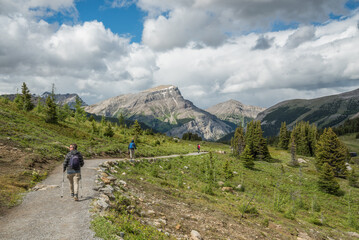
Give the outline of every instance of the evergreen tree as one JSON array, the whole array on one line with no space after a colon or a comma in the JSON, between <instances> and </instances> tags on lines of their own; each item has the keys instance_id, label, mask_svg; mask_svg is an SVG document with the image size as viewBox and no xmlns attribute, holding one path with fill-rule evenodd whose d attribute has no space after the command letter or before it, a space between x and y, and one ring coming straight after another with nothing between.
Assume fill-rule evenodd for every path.
<instances>
[{"instance_id":1,"label":"evergreen tree","mask_svg":"<svg viewBox=\"0 0 359 240\"><path fill-rule=\"evenodd\" d=\"M245 145L244 131L242 127L240 126L236 128L234 136L231 140L231 146L233 150L233 154L236 156L241 156L239 155L243 152Z\"/></svg>"},{"instance_id":2,"label":"evergreen tree","mask_svg":"<svg viewBox=\"0 0 359 240\"><path fill-rule=\"evenodd\" d=\"M106 126L107 124L107 122L104 116L102 116L101 120L101 124L102 126Z\"/></svg>"},{"instance_id":3,"label":"evergreen tree","mask_svg":"<svg viewBox=\"0 0 359 240\"><path fill-rule=\"evenodd\" d=\"M348 182L349 186L353 187L357 187L355 188L359 187L358 181L358 177L355 172L354 168L352 168L348 176Z\"/></svg>"},{"instance_id":4,"label":"evergreen tree","mask_svg":"<svg viewBox=\"0 0 359 240\"><path fill-rule=\"evenodd\" d=\"M118 118L119 120L119 126L121 127L125 127L125 118L123 114L121 113L123 112L121 112Z\"/></svg>"},{"instance_id":5,"label":"evergreen tree","mask_svg":"<svg viewBox=\"0 0 359 240\"><path fill-rule=\"evenodd\" d=\"M23 103L22 109L25 111L31 111L34 107L34 105L31 100L31 96L30 91L26 85L24 81L23 83L22 88L22 105Z\"/></svg>"},{"instance_id":6,"label":"evergreen tree","mask_svg":"<svg viewBox=\"0 0 359 240\"><path fill-rule=\"evenodd\" d=\"M48 96L46 100L45 117L45 121L48 123L57 123L58 121L57 110L57 106L55 102L54 95L54 87L53 85L52 94Z\"/></svg>"},{"instance_id":7,"label":"evergreen tree","mask_svg":"<svg viewBox=\"0 0 359 240\"><path fill-rule=\"evenodd\" d=\"M96 121L91 121L92 132L90 132L94 135L99 135L99 127L98 129Z\"/></svg>"},{"instance_id":8,"label":"evergreen tree","mask_svg":"<svg viewBox=\"0 0 359 240\"><path fill-rule=\"evenodd\" d=\"M224 174L224 176L226 181L232 178L233 177L233 173L230 167L230 161L227 159L223 168Z\"/></svg>"},{"instance_id":9,"label":"evergreen tree","mask_svg":"<svg viewBox=\"0 0 359 240\"><path fill-rule=\"evenodd\" d=\"M289 141L289 131L288 131L286 126L286 122L282 122L281 125L279 136L279 142L278 146L283 149L288 149Z\"/></svg>"},{"instance_id":10,"label":"evergreen tree","mask_svg":"<svg viewBox=\"0 0 359 240\"><path fill-rule=\"evenodd\" d=\"M95 119L93 115L90 115L89 119L88 117L89 122L91 122L95 121Z\"/></svg>"},{"instance_id":11,"label":"evergreen tree","mask_svg":"<svg viewBox=\"0 0 359 240\"><path fill-rule=\"evenodd\" d=\"M323 165L319 175L318 184L319 188L324 192L331 194L338 194L340 187L334 176L333 168L326 162Z\"/></svg>"},{"instance_id":12,"label":"evergreen tree","mask_svg":"<svg viewBox=\"0 0 359 240\"><path fill-rule=\"evenodd\" d=\"M43 112L44 110L44 105L43 105L41 97L38 97L37 103L35 108L34 111L39 114Z\"/></svg>"},{"instance_id":13,"label":"evergreen tree","mask_svg":"<svg viewBox=\"0 0 359 240\"><path fill-rule=\"evenodd\" d=\"M345 145L341 142L337 136L330 127L329 129L325 129L319 140L317 144L316 157L316 168L321 169L324 164L327 163L333 168L334 174L336 176L346 176L346 168L345 163L347 159L349 154L348 150Z\"/></svg>"},{"instance_id":14,"label":"evergreen tree","mask_svg":"<svg viewBox=\"0 0 359 240\"><path fill-rule=\"evenodd\" d=\"M109 137L113 137L114 135L114 131L113 131L111 123L108 123L108 124L105 130L104 135L104 136Z\"/></svg>"},{"instance_id":15,"label":"evergreen tree","mask_svg":"<svg viewBox=\"0 0 359 240\"><path fill-rule=\"evenodd\" d=\"M245 136L245 145L249 147L251 152L254 159L269 161L271 158L265 138L264 139L260 121L251 121L247 126L247 130Z\"/></svg>"},{"instance_id":16,"label":"evergreen tree","mask_svg":"<svg viewBox=\"0 0 359 240\"><path fill-rule=\"evenodd\" d=\"M22 110L23 108L23 99L20 94L17 93L15 99L14 98L14 103L15 103L18 109Z\"/></svg>"},{"instance_id":17,"label":"evergreen tree","mask_svg":"<svg viewBox=\"0 0 359 240\"><path fill-rule=\"evenodd\" d=\"M81 123L86 121L87 117L87 115L82 106L82 102L78 96L76 96L75 113L75 119L77 123Z\"/></svg>"},{"instance_id":18,"label":"evergreen tree","mask_svg":"<svg viewBox=\"0 0 359 240\"><path fill-rule=\"evenodd\" d=\"M290 138L292 139L291 142L290 151L291 149L291 160L290 165L293 166L299 166L299 163L297 158L296 157L296 149L295 140L294 138Z\"/></svg>"},{"instance_id":19,"label":"evergreen tree","mask_svg":"<svg viewBox=\"0 0 359 240\"><path fill-rule=\"evenodd\" d=\"M254 166L254 159L253 154L251 150L252 149L253 149L250 145L252 144L248 144L244 149L244 150L241 155L240 158L242 162L244 167L247 168L253 168Z\"/></svg>"},{"instance_id":20,"label":"evergreen tree","mask_svg":"<svg viewBox=\"0 0 359 240\"><path fill-rule=\"evenodd\" d=\"M138 135L140 135L142 134L142 130L140 125L136 119L135 121L132 127L133 127L136 137Z\"/></svg>"},{"instance_id":21,"label":"evergreen tree","mask_svg":"<svg viewBox=\"0 0 359 240\"><path fill-rule=\"evenodd\" d=\"M314 124L310 125L309 122L306 122L302 121L298 123L297 123L293 129L291 134L290 145L294 137L294 139L296 147L296 153L301 155L310 156L314 156L317 136L317 129L315 125Z\"/></svg>"}]
</instances>

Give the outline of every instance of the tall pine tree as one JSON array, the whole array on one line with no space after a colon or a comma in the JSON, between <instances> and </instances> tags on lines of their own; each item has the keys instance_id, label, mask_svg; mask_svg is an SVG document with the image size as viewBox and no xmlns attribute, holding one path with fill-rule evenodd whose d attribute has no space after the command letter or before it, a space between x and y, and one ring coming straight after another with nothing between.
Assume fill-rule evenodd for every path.
<instances>
[{"instance_id":1,"label":"tall pine tree","mask_svg":"<svg viewBox=\"0 0 359 240\"><path fill-rule=\"evenodd\" d=\"M75 119L77 123L81 123L86 121L87 119L87 115L85 111L82 106L82 102L78 96L76 96L75 113Z\"/></svg>"},{"instance_id":2,"label":"tall pine tree","mask_svg":"<svg viewBox=\"0 0 359 240\"><path fill-rule=\"evenodd\" d=\"M325 129L318 142L316 148L316 166L319 170L326 163L332 168L335 176L346 176L347 171L346 168L345 163L349 156L348 148L343 144L340 140L330 127L329 129Z\"/></svg>"},{"instance_id":3,"label":"tall pine tree","mask_svg":"<svg viewBox=\"0 0 359 240\"><path fill-rule=\"evenodd\" d=\"M25 111L31 111L34 107L34 105L31 100L31 96L30 91L26 85L24 81L23 83L22 88L22 105L23 103L22 109Z\"/></svg>"},{"instance_id":4,"label":"tall pine tree","mask_svg":"<svg viewBox=\"0 0 359 240\"><path fill-rule=\"evenodd\" d=\"M253 154L251 150L252 149L253 149L250 145L252 144L247 144L242 153L240 157L241 160L244 167L250 169L254 167L254 159Z\"/></svg>"},{"instance_id":5,"label":"tall pine tree","mask_svg":"<svg viewBox=\"0 0 359 240\"><path fill-rule=\"evenodd\" d=\"M236 156L240 156L240 155L243 151L245 146L244 131L242 127L243 126L240 126L236 128L234 136L231 141L231 146L233 150L233 154Z\"/></svg>"},{"instance_id":6,"label":"tall pine tree","mask_svg":"<svg viewBox=\"0 0 359 240\"><path fill-rule=\"evenodd\" d=\"M45 121L49 123L57 123L58 121L57 110L57 106L55 102L54 85L52 87L52 93L48 96L46 100L45 117Z\"/></svg>"},{"instance_id":7,"label":"tall pine tree","mask_svg":"<svg viewBox=\"0 0 359 240\"><path fill-rule=\"evenodd\" d=\"M282 122L281 125L279 136L279 141L278 146L283 149L288 149L289 142L289 138L290 136L286 126L286 122Z\"/></svg>"},{"instance_id":8,"label":"tall pine tree","mask_svg":"<svg viewBox=\"0 0 359 240\"><path fill-rule=\"evenodd\" d=\"M334 176L333 168L326 162L327 163L324 163L320 171L319 179L318 180L318 185L321 190L327 193L332 194L338 194L340 187Z\"/></svg>"}]
</instances>

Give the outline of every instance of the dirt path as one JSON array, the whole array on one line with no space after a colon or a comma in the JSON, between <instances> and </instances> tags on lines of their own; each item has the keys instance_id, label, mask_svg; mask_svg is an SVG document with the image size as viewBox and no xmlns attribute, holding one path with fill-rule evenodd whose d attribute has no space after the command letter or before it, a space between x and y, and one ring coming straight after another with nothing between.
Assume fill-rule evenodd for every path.
<instances>
[{"instance_id":1,"label":"dirt path","mask_svg":"<svg viewBox=\"0 0 359 240\"><path fill-rule=\"evenodd\" d=\"M63 240L74 239L99 239L94 237L94 233L90 229L91 213L89 212L90 208L90 204L95 196L96 192L92 189L95 185L96 168L102 163L106 161L119 160L117 159L93 159L89 160L85 160L85 165L82 169L82 175L83 181L80 201L76 202L70 197L69 183L65 175L64 192L64 197L61 199L62 165L57 166L45 181L39 184L49 187L45 190L32 191L25 196L22 204L12 209L8 214L0 217L0 239L14 240L27 239L59 239ZM158 158L165 158L176 157L180 155L170 155L172 156L155 157ZM198 153L190 153L189 155L198 155Z\"/></svg>"}]
</instances>

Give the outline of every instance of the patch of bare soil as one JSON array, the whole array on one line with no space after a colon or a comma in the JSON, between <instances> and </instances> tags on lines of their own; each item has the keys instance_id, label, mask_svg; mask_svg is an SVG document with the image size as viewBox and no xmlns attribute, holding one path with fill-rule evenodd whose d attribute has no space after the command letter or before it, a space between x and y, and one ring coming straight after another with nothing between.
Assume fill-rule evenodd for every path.
<instances>
[{"instance_id":1,"label":"patch of bare soil","mask_svg":"<svg viewBox=\"0 0 359 240\"><path fill-rule=\"evenodd\" d=\"M178 239L189 239L192 230L198 231L204 239L293 239L297 239L298 233L290 233L280 226L270 223L267 227L255 223L250 219L255 216L247 216L243 218L240 216L230 216L222 211L208 208L204 205L194 203L187 199L181 196L181 191L176 189L175 192L163 189L144 181L128 180L127 190L126 195L132 195L136 203L135 209L142 209L137 217L142 223L154 226L164 232L167 232Z\"/></svg>"},{"instance_id":2,"label":"patch of bare soil","mask_svg":"<svg viewBox=\"0 0 359 240\"><path fill-rule=\"evenodd\" d=\"M10 205L17 205L14 203L9 204L10 201L15 201L14 199L18 193L23 192L27 190L31 187L31 183L32 177L30 172L35 169L41 172L46 172L50 170L55 166L56 162L55 160L51 161L44 158L36 154L29 148L25 149L19 146L15 143L9 140L0 140L0 215L3 215Z\"/></svg>"}]
</instances>

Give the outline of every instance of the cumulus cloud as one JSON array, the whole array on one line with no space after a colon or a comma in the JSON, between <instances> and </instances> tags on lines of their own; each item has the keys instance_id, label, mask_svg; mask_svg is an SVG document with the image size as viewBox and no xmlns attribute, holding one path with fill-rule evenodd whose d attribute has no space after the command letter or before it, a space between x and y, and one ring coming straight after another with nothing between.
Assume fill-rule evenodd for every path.
<instances>
[{"instance_id":1,"label":"cumulus cloud","mask_svg":"<svg viewBox=\"0 0 359 240\"><path fill-rule=\"evenodd\" d=\"M256 45L251 49L254 50L265 50L271 47L272 44L274 40L274 38L269 39L264 36L259 36L259 37L256 42Z\"/></svg>"},{"instance_id":2,"label":"cumulus cloud","mask_svg":"<svg viewBox=\"0 0 359 240\"><path fill-rule=\"evenodd\" d=\"M188 42L195 41L201 41L210 46L218 46L222 44L223 40L246 32L255 30L264 31L270 30L274 22L278 21L288 24L295 22L299 22L303 24L308 24L315 21L320 22L327 20L330 13L341 14L347 12L344 7L345 0L320 0L316 1L308 0L299 1L293 0L284 1L280 0L231 0L227 1L217 0L195 0L177 1L171 0L167 1L139 0L136 5L150 14L144 25L142 42L156 50L165 50L176 47L184 47Z\"/></svg>"},{"instance_id":3,"label":"cumulus cloud","mask_svg":"<svg viewBox=\"0 0 359 240\"><path fill-rule=\"evenodd\" d=\"M248 11L253 7L259 7L263 1L245 1L189 0L181 1L139 0L137 4L150 13L144 25L143 43L131 43L130 39L115 34L98 21L86 22L81 24L65 25L50 24L34 15L34 9L49 8L53 11L60 11L73 8L73 1L54 1L51 6L47 1L35 1L22 1L0 1L0 12L0 93L16 93L16 88L20 88L22 82L26 82L33 93L40 94L51 89L51 84L55 83L56 91L60 93L75 92L80 94L87 103L91 104L117 95L141 91L162 84L172 84L178 86L184 97L190 100L200 107L204 108L232 98L247 104L269 107L279 101L295 98L311 98L351 90L359 85L359 48L356 47L359 40L359 32L357 25L359 18L358 12L340 20L330 20L323 25L309 26L303 23L298 29L272 32L254 32L243 35L229 34L226 30L233 32L240 30L247 23L257 24ZM260 24L266 17L277 13L286 21L296 20L295 14L303 13L299 18L305 18L309 21L313 8L319 11L316 17L323 19L329 8L336 7L339 1L289 1L282 2L283 6L277 6L280 0L267 0L275 6L268 6L264 9L251 9ZM293 12L287 16L284 12L287 8Z\"/></svg>"}]
</instances>

